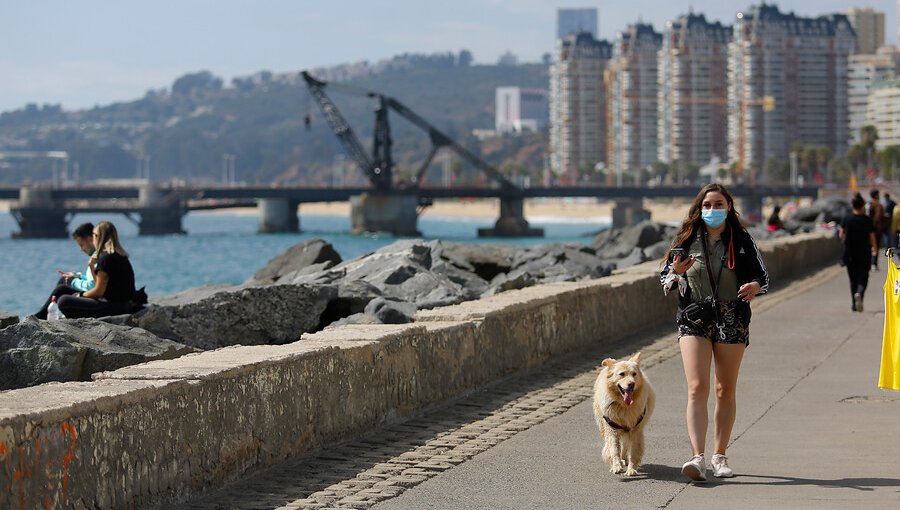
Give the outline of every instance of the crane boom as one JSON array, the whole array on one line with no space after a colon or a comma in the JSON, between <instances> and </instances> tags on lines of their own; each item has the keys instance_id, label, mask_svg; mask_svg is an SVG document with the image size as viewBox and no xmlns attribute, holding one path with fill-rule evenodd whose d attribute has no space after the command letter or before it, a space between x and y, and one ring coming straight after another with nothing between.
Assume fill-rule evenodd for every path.
<instances>
[{"instance_id":1,"label":"crane boom","mask_svg":"<svg viewBox=\"0 0 900 510\"><path fill-rule=\"evenodd\" d=\"M509 191L518 191L518 188L495 168L469 151L400 102L394 98L384 97L385 104L428 134L434 148L447 147L491 178L499 183L502 188ZM427 167L423 167L417 177L417 181L421 179L421 175Z\"/></svg>"},{"instance_id":2,"label":"crane boom","mask_svg":"<svg viewBox=\"0 0 900 510\"><path fill-rule=\"evenodd\" d=\"M432 147L425 161L420 167L415 177L414 185L418 186L436 153L442 147L448 148L499 184L504 191L511 195L520 195L522 191L495 168L468 150L396 99L374 92L353 89L351 93L364 95L378 100L379 104L376 110L376 116L372 158L368 156L358 139L337 108L324 91L326 83L314 78L303 70L302 75L309 89L332 128L346 149L377 188L384 190L390 189L392 185L392 173L393 161L391 153L392 143L387 113L390 108L428 134Z\"/></svg>"},{"instance_id":3,"label":"crane boom","mask_svg":"<svg viewBox=\"0 0 900 510\"><path fill-rule=\"evenodd\" d=\"M391 185L390 172L385 172L374 163L368 156L362 145L350 126L343 117L337 107L324 91L326 84L314 78L307 72L303 71L302 76L306 82L311 95L315 99L327 121L345 149L377 189L389 189Z\"/></svg>"}]
</instances>

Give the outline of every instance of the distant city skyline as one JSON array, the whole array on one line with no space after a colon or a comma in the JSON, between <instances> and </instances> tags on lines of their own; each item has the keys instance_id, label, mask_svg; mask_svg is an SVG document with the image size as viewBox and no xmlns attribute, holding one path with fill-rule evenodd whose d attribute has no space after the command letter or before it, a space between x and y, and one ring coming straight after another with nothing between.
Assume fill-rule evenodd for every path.
<instances>
[{"instance_id":1,"label":"distant city skyline","mask_svg":"<svg viewBox=\"0 0 900 510\"><path fill-rule=\"evenodd\" d=\"M61 104L67 111L138 99L151 89L168 88L177 77L205 69L226 80L266 70L279 73L367 60L373 62L399 54L472 51L476 64L493 63L508 50L522 62L535 62L554 51L558 8L597 8L599 21L599 38L611 40L630 23L641 21L661 30L665 22L691 10L705 14L708 20L731 24L736 13L760 2L721 2L714 0L694 0L682 3L660 0L575 2L551 0L460 0L442 3L395 0L388 9L379 3L348 0L338 2L275 0L259 3L234 0L119 2L44 0L40 2L4 2L0 7L0 17L8 22L0 35L5 50L0 58L0 112L23 107L26 103ZM851 7L868 6L885 13L887 44L896 44L898 0L837 1L833 0L786 0L774 3L782 10L809 17L844 11Z\"/></svg>"}]
</instances>

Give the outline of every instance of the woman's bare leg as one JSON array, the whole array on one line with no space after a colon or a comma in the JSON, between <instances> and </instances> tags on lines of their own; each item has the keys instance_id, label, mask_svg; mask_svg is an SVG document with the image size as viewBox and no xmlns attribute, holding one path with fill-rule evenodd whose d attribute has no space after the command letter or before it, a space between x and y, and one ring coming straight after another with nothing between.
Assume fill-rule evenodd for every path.
<instances>
[{"instance_id":1,"label":"woman's bare leg","mask_svg":"<svg viewBox=\"0 0 900 510\"><path fill-rule=\"evenodd\" d=\"M679 340L688 392L686 415L688 432L694 456L705 452L706 433L708 426L708 401L710 386L710 371L713 349L711 341L705 337L683 336Z\"/></svg>"},{"instance_id":2,"label":"woman's bare leg","mask_svg":"<svg viewBox=\"0 0 900 510\"><path fill-rule=\"evenodd\" d=\"M716 401L714 416L715 430L714 436L715 453L724 455L730 439L736 415L736 389L740 366L746 348L745 344L713 344L712 348L715 362L715 379Z\"/></svg>"}]
</instances>

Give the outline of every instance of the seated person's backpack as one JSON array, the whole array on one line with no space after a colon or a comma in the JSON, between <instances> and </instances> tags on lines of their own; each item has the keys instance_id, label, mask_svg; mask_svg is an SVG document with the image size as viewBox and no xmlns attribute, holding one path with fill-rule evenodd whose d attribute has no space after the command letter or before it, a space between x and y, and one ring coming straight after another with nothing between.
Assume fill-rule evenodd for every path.
<instances>
[{"instance_id":1,"label":"seated person's backpack","mask_svg":"<svg viewBox=\"0 0 900 510\"><path fill-rule=\"evenodd\" d=\"M148 296L145 290L145 286L135 291L132 297L131 302L133 306L133 312L140 310L148 303Z\"/></svg>"}]
</instances>

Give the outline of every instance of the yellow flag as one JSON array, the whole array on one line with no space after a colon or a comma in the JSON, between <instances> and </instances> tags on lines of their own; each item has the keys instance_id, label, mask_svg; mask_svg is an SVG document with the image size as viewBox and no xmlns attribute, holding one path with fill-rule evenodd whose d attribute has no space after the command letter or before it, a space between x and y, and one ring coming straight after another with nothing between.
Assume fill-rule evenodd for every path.
<instances>
[{"instance_id":1,"label":"yellow flag","mask_svg":"<svg viewBox=\"0 0 900 510\"><path fill-rule=\"evenodd\" d=\"M888 260L888 267L887 278L884 286L885 296L885 317L881 363L878 386L884 389L900 390L900 270L893 261L891 256Z\"/></svg>"},{"instance_id":2,"label":"yellow flag","mask_svg":"<svg viewBox=\"0 0 900 510\"><path fill-rule=\"evenodd\" d=\"M855 176L855 175L850 174L849 185L849 191L853 192L857 191L857 180Z\"/></svg>"}]
</instances>

